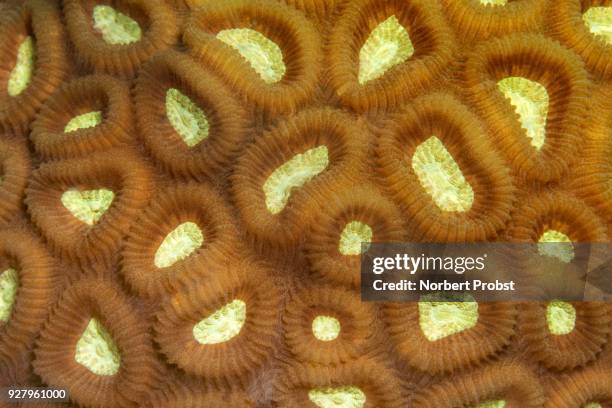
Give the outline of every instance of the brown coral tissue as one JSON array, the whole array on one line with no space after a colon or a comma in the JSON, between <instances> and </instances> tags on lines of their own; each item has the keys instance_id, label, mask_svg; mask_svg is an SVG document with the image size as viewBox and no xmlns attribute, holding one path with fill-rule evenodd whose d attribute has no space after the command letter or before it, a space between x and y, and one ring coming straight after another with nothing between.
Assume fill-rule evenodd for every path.
<instances>
[{"instance_id":1,"label":"brown coral tissue","mask_svg":"<svg viewBox=\"0 0 612 408\"><path fill-rule=\"evenodd\" d=\"M95 279L84 279L67 288L63 293L40 334L35 351L34 370L45 382L51 386L68 390L73 401L81 405L100 407L135 406L147 396L153 386L160 381L160 363L155 359L152 340L144 319L133 307L127 297L113 282ZM93 318L109 333L118 350L120 363L117 372L111 375L106 372L94 370L84 364L75 354L83 335ZM102 354L101 349L95 352Z\"/></svg>"},{"instance_id":2,"label":"brown coral tissue","mask_svg":"<svg viewBox=\"0 0 612 408\"><path fill-rule=\"evenodd\" d=\"M121 81L108 76L98 75L93 75L80 78L70 82L60 88L44 105L32 126L31 138L38 154L43 160L63 159L84 156L112 148L127 145L133 136L133 118L128 86ZM102 118L92 121L87 127L79 128L70 126L71 121L89 115L98 114Z\"/></svg>"},{"instance_id":3,"label":"brown coral tissue","mask_svg":"<svg viewBox=\"0 0 612 408\"><path fill-rule=\"evenodd\" d=\"M22 135L27 132L28 126L42 104L66 78L70 69L67 57L67 49L65 30L62 26L59 6L56 1L29 0L20 5L3 12L0 25L0 51L3 56L0 66L0 82L3 86L0 92L0 132ZM20 86L10 87L11 75L19 63L19 59L28 59L28 56L34 60L22 63L30 62L33 66L29 67L29 81L22 80ZM19 52L20 48L28 46L27 40L30 44L31 52Z\"/></svg>"},{"instance_id":4,"label":"brown coral tissue","mask_svg":"<svg viewBox=\"0 0 612 408\"><path fill-rule=\"evenodd\" d=\"M177 177L216 179L229 168L231 162L243 146L249 130L247 114L235 96L215 76L184 54L173 51L168 51L146 64L140 72L136 81L135 98L138 122L142 131L143 140L160 165ZM189 127L182 128L169 120L172 113L170 104L182 102L182 109L201 112L199 121Z\"/></svg>"},{"instance_id":5,"label":"brown coral tissue","mask_svg":"<svg viewBox=\"0 0 612 408\"><path fill-rule=\"evenodd\" d=\"M123 77L130 77L134 75L141 64L155 54L168 48L176 42L178 34L175 12L163 0L118 0L111 2L92 0L63 0L62 2L66 27L71 44L75 51L77 60L88 70L98 73L106 73ZM137 24L140 34L137 38L119 39L109 39L102 35L96 25L93 16L98 6L104 6L111 7ZM120 29L126 30L125 25Z\"/></svg>"},{"instance_id":6,"label":"brown coral tissue","mask_svg":"<svg viewBox=\"0 0 612 408\"><path fill-rule=\"evenodd\" d=\"M205 185L179 184L164 191L160 191L143 210L126 239L122 254L122 272L128 284L138 293L143 296L157 296L178 291L182 286L186 287L198 281L198 276L212 275L214 271L226 263L227 258L238 255L238 234L229 210L214 188ZM170 234L185 224L193 228L196 235L199 228L202 238L202 245L196 248L182 259L163 260L159 255L160 247Z\"/></svg>"},{"instance_id":7,"label":"brown coral tissue","mask_svg":"<svg viewBox=\"0 0 612 408\"><path fill-rule=\"evenodd\" d=\"M6 401L0 394L0 407L161 408L612 408L612 308L606 288L612 276L607 264L612 225L612 0L0 0L0 392L27 388L66 389L67 399ZM442 246L495 244L516 250L501 260L523 274L513 280L520 293L543 300L497 298L501 292L469 290L465 293L438 291L401 303L408 290L384 290L393 301L369 301L362 267L383 247L390 250L400 244ZM432 282L427 270L412 278ZM498 266L486 261L485 273Z\"/></svg>"}]
</instances>

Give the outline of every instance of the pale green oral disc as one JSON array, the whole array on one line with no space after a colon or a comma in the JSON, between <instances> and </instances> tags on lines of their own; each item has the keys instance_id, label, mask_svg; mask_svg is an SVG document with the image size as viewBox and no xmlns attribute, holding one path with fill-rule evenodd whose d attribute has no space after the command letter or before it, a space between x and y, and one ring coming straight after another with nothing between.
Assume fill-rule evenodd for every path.
<instances>
[{"instance_id":1,"label":"pale green oral disc","mask_svg":"<svg viewBox=\"0 0 612 408\"><path fill-rule=\"evenodd\" d=\"M113 45L128 45L139 41L142 36L142 31L138 23L128 16L107 5L98 5L93 8L93 23L94 29L100 33L104 41Z\"/></svg>"},{"instance_id":2,"label":"pale green oral disc","mask_svg":"<svg viewBox=\"0 0 612 408\"><path fill-rule=\"evenodd\" d=\"M537 82L521 77L508 77L498 82L498 88L510 102L518 114L520 118L521 125L530 140L532 146L539 150L542 148L545 142L545 132L549 106L549 96L545 87Z\"/></svg>"},{"instance_id":3,"label":"pale green oral disc","mask_svg":"<svg viewBox=\"0 0 612 408\"><path fill-rule=\"evenodd\" d=\"M91 226L97 223L111 205L114 199L114 193L108 189L82 190L71 189L63 193L61 199L63 205L67 209L78 219L84 223Z\"/></svg>"},{"instance_id":4,"label":"pale green oral disc","mask_svg":"<svg viewBox=\"0 0 612 408\"><path fill-rule=\"evenodd\" d=\"M430 341L435 341L471 328L477 324L478 318L478 303L474 301L472 296L466 296L467 301L461 302L439 301L443 297L436 295L424 295L418 303L419 317L419 321L420 327L425 337Z\"/></svg>"},{"instance_id":5,"label":"pale green oral disc","mask_svg":"<svg viewBox=\"0 0 612 408\"><path fill-rule=\"evenodd\" d=\"M64 129L64 132L67 133L73 132L77 130L83 129L92 128L96 126L102 122L103 117L101 111L93 111L91 112L85 113L74 117L67 123Z\"/></svg>"},{"instance_id":6,"label":"pale green oral disc","mask_svg":"<svg viewBox=\"0 0 612 408\"><path fill-rule=\"evenodd\" d=\"M264 183L263 188L265 196L267 209L273 214L281 212L288 202L292 189L301 186L326 169L329 163L328 150L326 146L320 146L308 150L304 153L298 154L275 170Z\"/></svg>"},{"instance_id":7,"label":"pale green oral disc","mask_svg":"<svg viewBox=\"0 0 612 408\"><path fill-rule=\"evenodd\" d=\"M113 340L108 332L97 319L92 318L89 322L85 330L76 345L75 360L92 372L97 375L104 376L110 376L116 374L120 367L120 356L119 351Z\"/></svg>"},{"instance_id":8,"label":"pale green oral disc","mask_svg":"<svg viewBox=\"0 0 612 408\"><path fill-rule=\"evenodd\" d=\"M370 34L360 50L358 80L362 85L370 81L380 78L391 68L406 61L413 55L415 50L410 38L407 30L399 22L396 16L393 15L378 25Z\"/></svg>"},{"instance_id":9,"label":"pale green oral disc","mask_svg":"<svg viewBox=\"0 0 612 408\"><path fill-rule=\"evenodd\" d=\"M0 322L6 323L10 318L14 305L19 284L19 279L17 271L14 269L10 268L0 273Z\"/></svg>"},{"instance_id":10,"label":"pale green oral disc","mask_svg":"<svg viewBox=\"0 0 612 408\"><path fill-rule=\"evenodd\" d=\"M160 245L155 255L154 263L156 267L161 268L168 267L188 257L195 251L202 246L204 239L202 232L198 225L192 222L185 222L178 226L166 236Z\"/></svg>"},{"instance_id":11,"label":"pale green oral disc","mask_svg":"<svg viewBox=\"0 0 612 408\"><path fill-rule=\"evenodd\" d=\"M239 334L246 320L246 303L240 299L235 299L196 324L193 328L193 337L201 344L216 344L228 341Z\"/></svg>"},{"instance_id":12,"label":"pale green oral disc","mask_svg":"<svg viewBox=\"0 0 612 408\"><path fill-rule=\"evenodd\" d=\"M265 83L272 84L278 82L282 79L286 71L286 67L283 61L283 55L279 46L262 34L254 30L246 28L239 28L235 29L228 29L220 31L216 37L221 41L233 48L246 60L262 79Z\"/></svg>"},{"instance_id":13,"label":"pale green oral disc","mask_svg":"<svg viewBox=\"0 0 612 408\"><path fill-rule=\"evenodd\" d=\"M28 87L32 79L35 66L36 56L36 50L34 40L30 35L23 40L18 49L14 68L10 71L7 87L8 94L12 97L18 96L20 94Z\"/></svg>"},{"instance_id":14,"label":"pale green oral disc","mask_svg":"<svg viewBox=\"0 0 612 408\"><path fill-rule=\"evenodd\" d=\"M442 211L455 212L464 212L470 209L474 200L474 194L472 188L463 175L459 167L440 139L433 135L417 147L412 158L412 167L420 183L436 204Z\"/></svg>"},{"instance_id":15,"label":"pale green oral disc","mask_svg":"<svg viewBox=\"0 0 612 408\"><path fill-rule=\"evenodd\" d=\"M331 388L333 387L324 388L317 388L310 390L308 394L310 401L320 408L362 408L365 406L366 396L363 391L357 387L351 386Z\"/></svg>"}]
</instances>

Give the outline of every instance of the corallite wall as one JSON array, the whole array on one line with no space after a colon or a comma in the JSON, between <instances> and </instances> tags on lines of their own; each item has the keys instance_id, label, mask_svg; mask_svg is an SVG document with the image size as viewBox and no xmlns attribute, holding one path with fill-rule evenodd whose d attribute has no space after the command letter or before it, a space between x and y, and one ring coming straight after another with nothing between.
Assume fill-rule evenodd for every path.
<instances>
[{"instance_id":1,"label":"corallite wall","mask_svg":"<svg viewBox=\"0 0 612 408\"><path fill-rule=\"evenodd\" d=\"M381 408L408 407L533 408L612 408L611 303L602 302L455 302L425 297L415 303L362 302L359 290L361 242L562 242L564 250L541 254L572 263L572 242L609 243L612 231L612 0L62 0L0 1L0 385L4 407L260 407ZM9 392L26 386L66 390L69 402L8 401Z\"/></svg>"}]
</instances>

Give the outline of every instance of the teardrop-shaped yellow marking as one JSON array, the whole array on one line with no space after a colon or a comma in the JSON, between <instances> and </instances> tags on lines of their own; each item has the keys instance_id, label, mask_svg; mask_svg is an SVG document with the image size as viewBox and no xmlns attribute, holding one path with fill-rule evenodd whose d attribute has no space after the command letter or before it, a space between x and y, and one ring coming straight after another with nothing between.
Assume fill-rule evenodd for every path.
<instances>
[{"instance_id":1,"label":"teardrop-shaped yellow marking","mask_svg":"<svg viewBox=\"0 0 612 408\"><path fill-rule=\"evenodd\" d=\"M583 15L583 19L589 30L595 36L608 44L612 44L612 6L601 6L599 7L590 7Z\"/></svg>"},{"instance_id":2,"label":"teardrop-shaped yellow marking","mask_svg":"<svg viewBox=\"0 0 612 408\"><path fill-rule=\"evenodd\" d=\"M188 257L195 251L202 246L204 238L201 230L198 225L192 222L185 222L178 226L165 237L155 254L154 261L155 266L159 268L168 267Z\"/></svg>"},{"instance_id":3,"label":"teardrop-shaped yellow marking","mask_svg":"<svg viewBox=\"0 0 612 408\"><path fill-rule=\"evenodd\" d=\"M110 190L105 189L81 190L72 189L63 193L61 199L63 205L67 209L78 219L88 225L92 225L96 224L112 204L114 197L114 193Z\"/></svg>"},{"instance_id":4,"label":"teardrop-shaped yellow marking","mask_svg":"<svg viewBox=\"0 0 612 408\"><path fill-rule=\"evenodd\" d=\"M240 299L235 299L196 324L193 328L193 337L201 344L216 344L228 341L239 334L246 320L246 303Z\"/></svg>"},{"instance_id":5,"label":"teardrop-shaped yellow marking","mask_svg":"<svg viewBox=\"0 0 612 408\"><path fill-rule=\"evenodd\" d=\"M167 90L165 103L166 115L171 125L189 147L193 147L209 136L209 123L205 114L192 100L177 89L171 88Z\"/></svg>"},{"instance_id":6,"label":"teardrop-shaped yellow marking","mask_svg":"<svg viewBox=\"0 0 612 408\"><path fill-rule=\"evenodd\" d=\"M14 269L10 268L0 273L0 322L7 322L10 318L14 305L19 284L19 279L17 271Z\"/></svg>"},{"instance_id":7,"label":"teardrop-shaped yellow marking","mask_svg":"<svg viewBox=\"0 0 612 408\"><path fill-rule=\"evenodd\" d=\"M108 332L97 319L92 318L89 322L85 330L76 345L75 358L76 362L85 367L93 373L102 376L110 376L116 374L120 367L120 354L116 345Z\"/></svg>"},{"instance_id":8,"label":"teardrop-shaped yellow marking","mask_svg":"<svg viewBox=\"0 0 612 408\"><path fill-rule=\"evenodd\" d=\"M69 133L81 129L92 128L96 126L102 122L103 117L101 111L92 111L74 117L67 123L64 129L64 133Z\"/></svg>"},{"instance_id":9,"label":"teardrop-shaped yellow marking","mask_svg":"<svg viewBox=\"0 0 612 408\"><path fill-rule=\"evenodd\" d=\"M554 257L560 261L566 263L571 262L575 255L574 252L574 248L571 239L563 233L555 230L548 230L543 233L538 242L538 251L540 255Z\"/></svg>"},{"instance_id":10,"label":"teardrop-shaped yellow marking","mask_svg":"<svg viewBox=\"0 0 612 408\"><path fill-rule=\"evenodd\" d=\"M552 301L548 303L546 310L546 318L548 329L552 335L563 335L571 333L575 327L576 317L576 311L573 305L567 302L559 301Z\"/></svg>"},{"instance_id":11,"label":"teardrop-shaped yellow marking","mask_svg":"<svg viewBox=\"0 0 612 408\"><path fill-rule=\"evenodd\" d=\"M454 211L461 212L468 211L472 206L474 199L473 189L464 177L459 167L440 139L432 136L417 147L412 158L412 167L422 186L432 198L435 204L443 211Z\"/></svg>"},{"instance_id":12,"label":"teardrop-shaped yellow marking","mask_svg":"<svg viewBox=\"0 0 612 408\"><path fill-rule=\"evenodd\" d=\"M545 134L546 124L549 106L549 96L545 87L539 83L522 77L508 77L498 81L498 88L510 102L514 107L520 118L521 125L530 140L532 146L539 150L542 148L545 142Z\"/></svg>"},{"instance_id":13,"label":"teardrop-shaped yellow marking","mask_svg":"<svg viewBox=\"0 0 612 408\"><path fill-rule=\"evenodd\" d=\"M424 295L418 303L419 317L419 325L425 337L430 341L435 341L471 328L475 326L478 320L478 304L471 295L467 295L461 299L456 299L464 301L445 301L443 295L433 294L431 295Z\"/></svg>"},{"instance_id":14,"label":"teardrop-shaped yellow marking","mask_svg":"<svg viewBox=\"0 0 612 408\"><path fill-rule=\"evenodd\" d=\"M270 84L278 82L285 76L286 69L281 48L274 42L259 32L248 28L225 29L216 34L216 38L233 48L246 60L262 79L266 83Z\"/></svg>"},{"instance_id":15,"label":"teardrop-shaped yellow marking","mask_svg":"<svg viewBox=\"0 0 612 408\"><path fill-rule=\"evenodd\" d=\"M139 41L142 36L142 31L139 25L135 20L111 7L107 5L98 5L93 8L93 23L94 29L100 33L104 41L113 45L128 45Z\"/></svg>"},{"instance_id":16,"label":"teardrop-shaped yellow marking","mask_svg":"<svg viewBox=\"0 0 612 408\"><path fill-rule=\"evenodd\" d=\"M373 234L371 227L364 223L357 221L353 221L348 223L347 223L341 234L339 245L339 250L342 255L360 255L362 252L362 243L369 244L371 242Z\"/></svg>"},{"instance_id":17,"label":"teardrop-shaped yellow marking","mask_svg":"<svg viewBox=\"0 0 612 408\"><path fill-rule=\"evenodd\" d=\"M310 401L320 408L362 408L365 406L366 396L362 390L355 386L333 387L324 388L317 388L310 390L308 394Z\"/></svg>"},{"instance_id":18,"label":"teardrop-shaped yellow marking","mask_svg":"<svg viewBox=\"0 0 612 408\"><path fill-rule=\"evenodd\" d=\"M7 85L7 89L9 96L14 97L22 93L29 85L32 79L35 67L36 55L36 49L33 37L29 36L23 40L18 48L16 60L14 68L10 72Z\"/></svg>"},{"instance_id":19,"label":"teardrop-shaped yellow marking","mask_svg":"<svg viewBox=\"0 0 612 408\"><path fill-rule=\"evenodd\" d=\"M383 76L387 70L406 61L414 54L415 50L406 28L400 24L396 16L392 15L376 27L370 34L360 50L358 80L361 85Z\"/></svg>"},{"instance_id":20,"label":"teardrop-shaped yellow marking","mask_svg":"<svg viewBox=\"0 0 612 408\"><path fill-rule=\"evenodd\" d=\"M298 154L272 172L262 187L265 195L267 209L273 214L277 214L283 210L289 199L293 188L300 187L317 175L326 169L329 163L328 150L326 146L321 146L307 150L303 153Z\"/></svg>"},{"instance_id":21,"label":"teardrop-shaped yellow marking","mask_svg":"<svg viewBox=\"0 0 612 408\"><path fill-rule=\"evenodd\" d=\"M312 323L312 330L313 334L318 340L323 341L330 341L334 340L339 336L341 329L341 325L338 319L330 316L318 315L320 316L316 316Z\"/></svg>"},{"instance_id":22,"label":"teardrop-shaped yellow marking","mask_svg":"<svg viewBox=\"0 0 612 408\"><path fill-rule=\"evenodd\" d=\"M495 6L506 5L508 1L509 0L480 0L480 3L483 5L488 5Z\"/></svg>"},{"instance_id":23,"label":"teardrop-shaped yellow marking","mask_svg":"<svg viewBox=\"0 0 612 408\"><path fill-rule=\"evenodd\" d=\"M492 401L487 401L476 406L474 407L477 408L505 408L505 404L506 405L504 400L490 400Z\"/></svg>"}]
</instances>

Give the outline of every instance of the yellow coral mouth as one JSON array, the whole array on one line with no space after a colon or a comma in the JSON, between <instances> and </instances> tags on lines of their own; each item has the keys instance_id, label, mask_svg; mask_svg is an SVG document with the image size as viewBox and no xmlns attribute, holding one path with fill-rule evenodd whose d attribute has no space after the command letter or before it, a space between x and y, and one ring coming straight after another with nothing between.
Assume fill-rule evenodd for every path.
<instances>
[{"instance_id":1,"label":"yellow coral mouth","mask_svg":"<svg viewBox=\"0 0 612 408\"><path fill-rule=\"evenodd\" d=\"M539 150L542 148L545 142L545 135L546 123L549 106L549 96L545 87L537 82L521 77L510 77L502 79L498 83L498 88L510 102L519 116L522 128L525 130L532 146Z\"/></svg>"},{"instance_id":2,"label":"yellow coral mouth","mask_svg":"<svg viewBox=\"0 0 612 408\"><path fill-rule=\"evenodd\" d=\"M339 336L341 329L341 325L338 319L328 316L318 315L320 316L316 316L312 323L312 330L313 334L318 340L323 341L330 341L334 340Z\"/></svg>"},{"instance_id":3,"label":"yellow coral mouth","mask_svg":"<svg viewBox=\"0 0 612 408\"><path fill-rule=\"evenodd\" d=\"M359 58L359 67L358 80L360 84L364 84L370 81L380 78L391 68L406 61L414 54L415 50L406 28L401 25L394 14L381 23L371 32L360 51Z\"/></svg>"},{"instance_id":4,"label":"yellow coral mouth","mask_svg":"<svg viewBox=\"0 0 612 408\"><path fill-rule=\"evenodd\" d=\"M113 45L128 45L139 41L142 36L142 31L138 23L128 16L107 5L98 5L93 8L93 15L94 29L100 33L104 41Z\"/></svg>"},{"instance_id":5,"label":"yellow coral mouth","mask_svg":"<svg viewBox=\"0 0 612 408\"><path fill-rule=\"evenodd\" d=\"M602 6L600 7L590 7L583 15L583 19L589 30L595 36L608 44L612 44L612 6Z\"/></svg>"},{"instance_id":6,"label":"yellow coral mouth","mask_svg":"<svg viewBox=\"0 0 612 408\"><path fill-rule=\"evenodd\" d=\"M264 183L263 188L266 200L266 208L273 214L277 214L284 209L290 197L292 189L300 187L326 169L329 163L328 150L326 146L320 146L296 155L291 159L276 169L268 178Z\"/></svg>"},{"instance_id":7,"label":"yellow coral mouth","mask_svg":"<svg viewBox=\"0 0 612 408\"><path fill-rule=\"evenodd\" d=\"M10 268L0 273L0 322L6 323L10 318L14 305L19 284L19 279L17 271L14 269Z\"/></svg>"},{"instance_id":8,"label":"yellow coral mouth","mask_svg":"<svg viewBox=\"0 0 612 408\"><path fill-rule=\"evenodd\" d=\"M571 239L562 232L550 229L543 233L538 242L538 252L542 255L556 258L560 261L566 263L571 262L575 255Z\"/></svg>"},{"instance_id":9,"label":"yellow coral mouth","mask_svg":"<svg viewBox=\"0 0 612 408\"><path fill-rule=\"evenodd\" d=\"M548 303L546 309L546 318L548 329L552 335L563 335L571 333L575 329L576 315L576 309L570 303L561 301L553 301Z\"/></svg>"},{"instance_id":10,"label":"yellow coral mouth","mask_svg":"<svg viewBox=\"0 0 612 408\"><path fill-rule=\"evenodd\" d=\"M505 404L506 405L504 400L493 400L491 401L487 401L476 406L475 408L505 408Z\"/></svg>"},{"instance_id":11,"label":"yellow coral mouth","mask_svg":"<svg viewBox=\"0 0 612 408\"><path fill-rule=\"evenodd\" d=\"M368 247L373 235L372 228L368 225L358 221L353 221L346 224L341 234L339 245L339 252L343 255L351 256L352 255L360 255L367 248L362 248L362 244L367 244Z\"/></svg>"},{"instance_id":12,"label":"yellow coral mouth","mask_svg":"<svg viewBox=\"0 0 612 408\"><path fill-rule=\"evenodd\" d=\"M218 33L216 37L223 42L233 48L246 60L262 79L265 83L272 84L281 81L284 76L286 71L286 67L283 61L283 55L282 51L278 45L258 31L246 28L225 29Z\"/></svg>"},{"instance_id":13,"label":"yellow coral mouth","mask_svg":"<svg viewBox=\"0 0 612 408\"><path fill-rule=\"evenodd\" d=\"M103 117L101 111L92 111L74 117L67 123L64 129L64 133L68 133L83 129L91 128L95 127L102 122Z\"/></svg>"},{"instance_id":14,"label":"yellow coral mouth","mask_svg":"<svg viewBox=\"0 0 612 408\"><path fill-rule=\"evenodd\" d=\"M15 97L22 93L28 86L31 82L34 72L36 57L36 49L33 37L29 36L23 40L18 49L15 66L10 73L7 88L9 96Z\"/></svg>"},{"instance_id":15,"label":"yellow coral mouth","mask_svg":"<svg viewBox=\"0 0 612 408\"><path fill-rule=\"evenodd\" d=\"M178 226L166 236L158 248L154 258L154 263L156 267L161 268L168 267L190 256L195 251L202 246L204 239L203 233L196 223L190 222L184 222Z\"/></svg>"},{"instance_id":16,"label":"yellow coral mouth","mask_svg":"<svg viewBox=\"0 0 612 408\"><path fill-rule=\"evenodd\" d=\"M92 372L97 375L104 376L110 376L116 374L120 367L120 354L118 349L108 332L97 319L92 318L89 322L85 330L76 345L75 360Z\"/></svg>"},{"instance_id":17,"label":"yellow coral mouth","mask_svg":"<svg viewBox=\"0 0 612 408\"><path fill-rule=\"evenodd\" d=\"M443 301L443 296L436 294L424 295L418 303L419 315L419 324L424 335L429 341L435 341L469 329L475 326L478 320L478 303L474 301L473 297L468 295L461 301L451 302L447 301Z\"/></svg>"},{"instance_id":18,"label":"yellow coral mouth","mask_svg":"<svg viewBox=\"0 0 612 408\"><path fill-rule=\"evenodd\" d=\"M320 408L362 408L365 406L366 396L358 387L350 386L344 386L346 387L328 388L318 388L310 390L308 394L310 401Z\"/></svg>"},{"instance_id":19,"label":"yellow coral mouth","mask_svg":"<svg viewBox=\"0 0 612 408\"><path fill-rule=\"evenodd\" d=\"M458 165L438 137L432 136L417 147L412 158L412 167L423 187L432 198L435 204L443 211L451 211L464 212L470 209L474 200L474 191L463 175Z\"/></svg>"},{"instance_id":20,"label":"yellow coral mouth","mask_svg":"<svg viewBox=\"0 0 612 408\"><path fill-rule=\"evenodd\" d=\"M61 199L63 205L67 209L78 219L84 223L91 226L98 222L111 205L114 199L114 193L108 189L85 190L80 191L75 189L71 189L63 193Z\"/></svg>"},{"instance_id":21,"label":"yellow coral mouth","mask_svg":"<svg viewBox=\"0 0 612 408\"><path fill-rule=\"evenodd\" d=\"M193 147L209 136L209 123L205 114L192 100L177 89L171 88L167 90L165 103L166 109L166 114L171 125L180 136L188 147Z\"/></svg>"},{"instance_id":22,"label":"yellow coral mouth","mask_svg":"<svg viewBox=\"0 0 612 408\"><path fill-rule=\"evenodd\" d=\"M246 303L239 299L235 299L196 324L193 328L193 337L201 344L216 344L228 341L239 334L246 320Z\"/></svg>"},{"instance_id":23,"label":"yellow coral mouth","mask_svg":"<svg viewBox=\"0 0 612 408\"><path fill-rule=\"evenodd\" d=\"M479 0L482 5L501 6L506 5L508 2L508 0Z\"/></svg>"}]
</instances>

